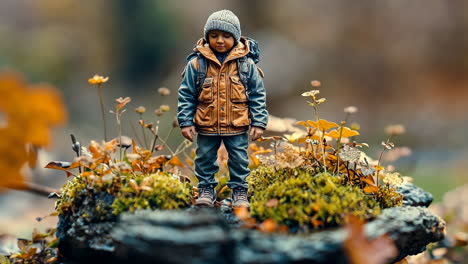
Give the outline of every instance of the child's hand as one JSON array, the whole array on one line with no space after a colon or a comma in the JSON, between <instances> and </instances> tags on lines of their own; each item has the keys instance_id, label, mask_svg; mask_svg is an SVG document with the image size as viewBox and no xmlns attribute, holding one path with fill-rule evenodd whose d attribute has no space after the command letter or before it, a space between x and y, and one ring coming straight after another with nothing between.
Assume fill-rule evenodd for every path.
<instances>
[{"instance_id":1,"label":"child's hand","mask_svg":"<svg viewBox=\"0 0 468 264\"><path fill-rule=\"evenodd\" d=\"M260 127L258 127L252 126L250 130L250 135L252 139L252 141L254 141L258 139L263 135L264 129Z\"/></svg>"},{"instance_id":2,"label":"child's hand","mask_svg":"<svg viewBox=\"0 0 468 264\"><path fill-rule=\"evenodd\" d=\"M187 139L193 142L193 138L197 133L195 129L195 126L189 126L181 128L182 135Z\"/></svg>"}]
</instances>

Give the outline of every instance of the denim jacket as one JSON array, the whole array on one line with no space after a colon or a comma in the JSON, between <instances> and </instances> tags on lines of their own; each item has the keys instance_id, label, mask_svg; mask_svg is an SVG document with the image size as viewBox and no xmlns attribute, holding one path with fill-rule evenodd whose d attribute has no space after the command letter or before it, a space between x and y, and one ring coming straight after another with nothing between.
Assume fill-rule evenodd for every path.
<instances>
[{"instance_id":1,"label":"denim jacket","mask_svg":"<svg viewBox=\"0 0 468 264\"><path fill-rule=\"evenodd\" d=\"M248 130L250 126L265 128L267 124L268 114L266 107L266 95L263 80L263 72L250 60L248 87L244 87L240 79L236 59L246 56L250 52L248 39L242 38L239 42L231 51L222 64L218 60L208 44L202 39L198 41L195 50L205 57L208 64L206 78L199 89L195 86L198 66L198 58L193 58L188 62L183 74L183 79L178 91L178 112L177 117L180 127L195 126L198 132L205 135L234 135L243 133Z\"/></svg>"}]
</instances>

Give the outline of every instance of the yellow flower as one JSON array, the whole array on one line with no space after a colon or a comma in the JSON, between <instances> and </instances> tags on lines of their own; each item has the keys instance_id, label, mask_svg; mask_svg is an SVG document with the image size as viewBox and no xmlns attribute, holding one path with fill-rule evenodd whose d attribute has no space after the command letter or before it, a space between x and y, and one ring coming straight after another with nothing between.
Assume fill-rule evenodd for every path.
<instances>
[{"instance_id":1,"label":"yellow flower","mask_svg":"<svg viewBox=\"0 0 468 264\"><path fill-rule=\"evenodd\" d=\"M162 96L166 96L170 94L170 90L168 88L162 87L158 89L158 93Z\"/></svg>"},{"instance_id":2,"label":"yellow flower","mask_svg":"<svg viewBox=\"0 0 468 264\"><path fill-rule=\"evenodd\" d=\"M135 109L136 113L141 114L145 113L146 109L144 106L140 106Z\"/></svg>"},{"instance_id":3,"label":"yellow flower","mask_svg":"<svg viewBox=\"0 0 468 264\"><path fill-rule=\"evenodd\" d=\"M302 96L309 97L309 96L313 97L319 93L319 90L310 90L312 91L302 93Z\"/></svg>"},{"instance_id":4,"label":"yellow flower","mask_svg":"<svg viewBox=\"0 0 468 264\"><path fill-rule=\"evenodd\" d=\"M87 81L91 84L99 84L97 85L107 82L109 79L109 77L105 77L95 74L95 75Z\"/></svg>"},{"instance_id":5,"label":"yellow flower","mask_svg":"<svg viewBox=\"0 0 468 264\"><path fill-rule=\"evenodd\" d=\"M160 116L164 115L163 114L163 111L161 109L157 109L154 111L155 115Z\"/></svg>"},{"instance_id":6,"label":"yellow flower","mask_svg":"<svg viewBox=\"0 0 468 264\"><path fill-rule=\"evenodd\" d=\"M159 109L163 112L168 112L170 109L171 108L167 105L161 105Z\"/></svg>"}]
</instances>

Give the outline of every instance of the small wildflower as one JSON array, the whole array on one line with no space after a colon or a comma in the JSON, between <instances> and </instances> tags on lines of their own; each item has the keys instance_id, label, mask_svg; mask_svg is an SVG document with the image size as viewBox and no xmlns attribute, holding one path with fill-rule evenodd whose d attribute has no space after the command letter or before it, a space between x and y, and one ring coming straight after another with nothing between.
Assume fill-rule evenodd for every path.
<instances>
[{"instance_id":1,"label":"small wildflower","mask_svg":"<svg viewBox=\"0 0 468 264\"><path fill-rule=\"evenodd\" d=\"M361 128L359 124L354 122L355 123L351 123L350 128L353 130L359 131L360 129Z\"/></svg>"},{"instance_id":2,"label":"small wildflower","mask_svg":"<svg viewBox=\"0 0 468 264\"><path fill-rule=\"evenodd\" d=\"M320 87L321 86L321 82L317 80L313 80L312 82L311 80L311 86L314 87Z\"/></svg>"},{"instance_id":3,"label":"small wildflower","mask_svg":"<svg viewBox=\"0 0 468 264\"><path fill-rule=\"evenodd\" d=\"M124 106L130 102L131 102L131 98L130 97L126 97L124 98L120 97L115 100L118 104L116 107L118 111L119 110L124 107Z\"/></svg>"},{"instance_id":4,"label":"small wildflower","mask_svg":"<svg viewBox=\"0 0 468 264\"><path fill-rule=\"evenodd\" d=\"M165 87L162 87L158 89L158 93L162 96L166 96L170 95L170 91L169 89Z\"/></svg>"},{"instance_id":5,"label":"small wildflower","mask_svg":"<svg viewBox=\"0 0 468 264\"><path fill-rule=\"evenodd\" d=\"M317 102L315 103L319 104L324 103L326 100L326 98L321 98L315 101Z\"/></svg>"},{"instance_id":6,"label":"small wildflower","mask_svg":"<svg viewBox=\"0 0 468 264\"><path fill-rule=\"evenodd\" d=\"M343 161L354 162L358 161L360 159L361 153L357 148L354 148L348 145L345 145L339 154L339 156Z\"/></svg>"},{"instance_id":7,"label":"small wildflower","mask_svg":"<svg viewBox=\"0 0 468 264\"><path fill-rule=\"evenodd\" d=\"M391 136L404 134L406 131L405 127L404 126L400 124L395 124L397 125L390 125L385 128L385 130L386 134L391 135Z\"/></svg>"},{"instance_id":8,"label":"small wildflower","mask_svg":"<svg viewBox=\"0 0 468 264\"><path fill-rule=\"evenodd\" d=\"M99 85L108 81L109 79L109 77L105 77L95 74L95 75L87 81L91 84L97 84Z\"/></svg>"},{"instance_id":9,"label":"small wildflower","mask_svg":"<svg viewBox=\"0 0 468 264\"><path fill-rule=\"evenodd\" d=\"M393 142L391 142L388 140L385 142L383 142L382 140L381 145L385 147L385 149L390 150L395 146Z\"/></svg>"},{"instance_id":10,"label":"small wildflower","mask_svg":"<svg viewBox=\"0 0 468 264\"><path fill-rule=\"evenodd\" d=\"M144 106L140 106L136 108L135 107L135 112L139 114L141 114L145 113L146 109Z\"/></svg>"},{"instance_id":11,"label":"small wildflower","mask_svg":"<svg viewBox=\"0 0 468 264\"><path fill-rule=\"evenodd\" d=\"M155 115L160 116L164 115L163 114L163 111L161 109L157 109L154 111Z\"/></svg>"},{"instance_id":12,"label":"small wildflower","mask_svg":"<svg viewBox=\"0 0 468 264\"><path fill-rule=\"evenodd\" d=\"M349 106L345 108L344 107L344 112L347 114L353 114L357 112L358 111L357 107L353 106Z\"/></svg>"},{"instance_id":13,"label":"small wildflower","mask_svg":"<svg viewBox=\"0 0 468 264\"><path fill-rule=\"evenodd\" d=\"M391 173L388 173L383 177L382 181L387 184L394 185L400 185L403 183L403 179L401 175L399 173L395 172Z\"/></svg>"},{"instance_id":14,"label":"small wildflower","mask_svg":"<svg viewBox=\"0 0 468 264\"><path fill-rule=\"evenodd\" d=\"M168 112L170 109L171 108L167 105L161 105L159 109L163 112Z\"/></svg>"},{"instance_id":15,"label":"small wildflower","mask_svg":"<svg viewBox=\"0 0 468 264\"><path fill-rule=\"evenodd\" d=\"M320 91L318 90L313 90L306 92L302 93L302 96L307 97L313 97L318 94L319 94Z\"/></svg>"}]
</instances>

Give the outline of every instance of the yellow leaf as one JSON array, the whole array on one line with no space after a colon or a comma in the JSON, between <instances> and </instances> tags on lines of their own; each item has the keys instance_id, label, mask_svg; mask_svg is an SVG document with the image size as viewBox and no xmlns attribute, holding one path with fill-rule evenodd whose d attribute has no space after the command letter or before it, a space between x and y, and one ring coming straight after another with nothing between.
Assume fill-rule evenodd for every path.
<instances>
[{"instance_id":1,"label":"yellow leaf","mask_svg":"<svg viewBox=\"0 0 468 264\"><path fill-rule=\"evenodd\" d=\"M305 127L306 128L308 128L308 124L304 121L299 121L295 123L297 124L295 125L301 125Z\"/></svg>"},{"instance_id":2,"label":"yellow leaf","mask_svg":"<svg viewBox=\"0 0 468 264\"><path fill-rule=\"evenodd\" d=\"M184 167L184 165L181 161L177 156L175 156L171 158L168 162L170 164L174 166L183 167Z\"/></svg>"},{"instance_id":3,"label":"yellow leaf","mask_svg":"<svg viewBox=\"0 0 468 264\"><path fill-rule=\"evenodd\" d=\"M343 129L340 128L332 130L326 135L336 139L340 138L340 133L342 130L341 137L341 138L345 138L354 136L359 135L359 132L358 132L347 127L343 127Z\"/></svg>"},{"instance_id":4,"label":"yellow leaf","mask_svg":"<svg viewBox=\"0 0 468 264\"><path fill-rule=\"evenodd\" d=\"M361 180L365 182L370 185L374 185L375 183L373 177L370 175L368 175L364 177L361 177Z\"/></svg>"},{"instance_id":5,"label":"yellow leaf","mask_svg":"<svg viewBox=\"0 0 468 264\"><path fill-rule=\"evenodd\" d=\"M373 185L366 185L368 186L364 187L363 191L366 193L375 193L379 191L379 188L377 186Z\"/></svg>"},{"instance_id":6,"label":"yellow leaf","mask_svg":"<svg viewBox=\"0 0 468 264\"><path fill-rule=\"evenodd\" d=\"M186 158L185 160L188 165L193 166L194 164L193 160L189 158Z\"/></svg>"},{"instance_id":7,"label":"yellow leaf","mask_svg":"<svg viewBox=\"0 0 468 264\"><path fill-rule=\"evenodd\" d=\"M324 119L321 119L317 122L309 120L307 122L308 125L316 128L320 130L321 131L326 131L332 128L339 127L339 126L337 123L328 121Z\"/></svg>"},{"instance_id":8,"label":"yellow leaf","mask_svg":"<svg viewBox=\"0 0 468 264\"><path fill-rule=\"evenodd\" d=\"M272 140L276 141L277 140L282 140L283 138L279 136L276 136L264 137L263 136L261 137L255 141L260 141L260 142Z\"/></svg>"},{"instance_id":9,"label":"yellow leaf","mask_svg":"<svg viewBox=\"0 0 468 264\"><path fill-rule=\"evenodd\" d=\"M384 167L380 166L374 165L374 167L377 171L381 171L384 170Z\"/></svg>"}]
</instances>

